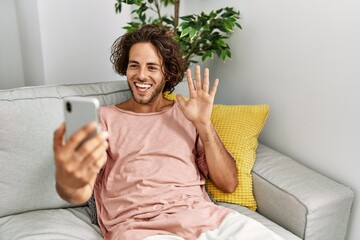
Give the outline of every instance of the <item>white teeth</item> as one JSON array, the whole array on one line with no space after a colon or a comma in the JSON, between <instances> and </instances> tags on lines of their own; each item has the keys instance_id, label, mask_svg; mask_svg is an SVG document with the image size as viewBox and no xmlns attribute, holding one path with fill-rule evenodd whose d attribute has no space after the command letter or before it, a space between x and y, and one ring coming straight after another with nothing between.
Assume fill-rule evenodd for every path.
<instances>
[{"instance_id":1,"label":"white teeth","mask_svg":"<svg viewBox=\"0 0 360 240\"><path fill-rule=\"evenodd\" d=\"M151 85L150 84L140 83L135 83L136 86L140 88L147 88L147 89L151 87Z\"/></svg>"}]
</instances>

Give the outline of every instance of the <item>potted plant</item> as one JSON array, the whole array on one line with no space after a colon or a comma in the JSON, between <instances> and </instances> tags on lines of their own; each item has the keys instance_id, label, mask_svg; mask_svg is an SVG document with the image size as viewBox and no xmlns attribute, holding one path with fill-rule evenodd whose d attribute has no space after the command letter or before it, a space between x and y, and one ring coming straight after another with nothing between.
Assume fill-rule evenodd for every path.
<instances>
[{"instance_id":1,"label":"potted plant","mask_svg":"<svg viewBox=\"0 0 360 240\"><path fill-rule=\"evenodd\" d=\"M237 28L241 29L239 22L240 15L239 11L235 11L232 7L227 7L214 10L209 13L192 14L184 16L179 16L179 10L180 0L116 0L115 8L116 13L121 13L123 4L133 5L134 9L131 13L134 17L132 22L126 23L129 24L123 28L130 32L146 24L157 24L169 29L173 33L175 41L178 41L184 57L189 63L196 63L195 56L199 56L203 62L208 58L212 59L215 54L224 61L231 58L231 53L230 48L226 41L231 33ZM170 5L174 7L174 13L171 17L163 14L162 10Z\"/></svg>"}]
</instances>

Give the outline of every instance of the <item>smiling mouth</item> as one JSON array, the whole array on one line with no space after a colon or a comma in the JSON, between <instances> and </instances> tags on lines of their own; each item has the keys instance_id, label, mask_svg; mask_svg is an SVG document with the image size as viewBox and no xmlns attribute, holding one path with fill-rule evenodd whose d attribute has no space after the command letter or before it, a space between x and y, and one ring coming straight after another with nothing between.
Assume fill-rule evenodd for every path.
<instances>
[{"instance_id":1,"label":"smiling mouth","mask_svg":"<svg viewBox=\"0 0 360 240\"><path fill-rule=\"evenodd\" d=\"M152 85L147 83L137 83L139 82L135 83L134 84L140 92L145 92L152 87Z\"/></svg>"}]
</instances>

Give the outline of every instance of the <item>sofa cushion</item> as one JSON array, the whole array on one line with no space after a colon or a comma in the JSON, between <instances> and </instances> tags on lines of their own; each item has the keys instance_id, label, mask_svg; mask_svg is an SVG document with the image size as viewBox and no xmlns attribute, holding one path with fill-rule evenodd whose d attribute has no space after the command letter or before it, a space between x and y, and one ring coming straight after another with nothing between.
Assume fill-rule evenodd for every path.
<instances>
[{"instance_id":1,"label":"sofa cushion","mask_svg":"<svg viewBox=\"0 0 360 240\"><path fill-rule=\"evenodd\" d=\"M232 153L236 160L236 164L238 172L238 179L239 185L233 193L225 193L216 188L214 184L210 181L207 181L206 186L209 193L213 196L215 200L225 202L238 204L254 210L256 209L256 202L253 193L252 177L251 173L256 157L256 151L258 144L258 137L265 123L269 110L269 105L214 105L213 109L212 118L213 123L227 150Z\"/></svg>"},{"instance_id":2,"label":"sofa cushion","mask_svg":"<svg viewBox=\"0 0 360 240\"><path fill-rule=\"evenodd\" d=\"M40 210L18 214L0 218L0 233L1 239L21 239L32 239L41 240L58 239L97 240L103 239L100 229L95 225L91 224L87 207L81 207L77 208L58 209L46 210Z\"/></svg>"},{"instance_id":3,"label":"sofa cushion","mask_svg":"<svg viewBox=\"0 0 360 240\"><path fill-rule=\"evenodd\" d=\"M55 169L53 157L52 144L53 133L63 120L63 115L62 104L63 98L70 96L90 96L98 98L102 105L114 104L126 100L131 94L126 81L117 81L119 82L95 83L85 84L30 87L14 89L0 91L0 137L0 177L1 175L0 188L1 197L0 200L0 217L34 210L66 207L71 205L61 199L57 194L55 188Z\"/></svg>"},{"instance_id":4,"label":"sofa cushion","mask_svg":"<svg viewBox=\"0 0 360 240\"><path fill-rule=\"evenodd\" d=\"M257 211L262 215L268 218L292 232L301 238L309 240L326 239L326 240L345 239L350 215L355 193L350 188L328 178L306 167L289 157L266 146L259 144L257 151L257 159L253 168L254 192L258 206Z\"/></svg>"},{"instance_id":5,"label":"sofa cushion","mask_svg":"<svg viewBox=\"0 0 360 240\"><path fill-rule=\"evenodd\" d=\"M255 220L259 222L286 240L298 240L302 239L300 238L294 234L280 226L263 216L258 213L258 212L250 210L248 208L235 204L225 203L219 202L218 204L225 207L232 209Z\"/></svg>"}]
</instances>

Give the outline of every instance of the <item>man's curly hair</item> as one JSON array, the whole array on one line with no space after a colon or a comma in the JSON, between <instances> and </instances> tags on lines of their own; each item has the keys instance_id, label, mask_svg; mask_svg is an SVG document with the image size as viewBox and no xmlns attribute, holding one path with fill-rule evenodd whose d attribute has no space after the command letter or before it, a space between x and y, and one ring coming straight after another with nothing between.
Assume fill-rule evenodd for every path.
<instances>
[{"instance_id":1,"label":"man's curly hair","mask_svg":"<svg viewBox=\"0 0 360 240\"><path fill-rule=\"evenodd\" d=\"M178 43L173 38L170 32L156 25L146 25L133 32L127 33L115 40L112 46L110 60L113 64L113 67L116 72L121 75L126 75L126 71L129 63L129 53L131 48L134 44L144 42L153 44L161 57L164 71L164 75L166 83L163 92L167 91L172 92L177 84L181 81L188 66L188 62L183 57Z\"/></svg>"}]
</instances>

